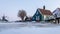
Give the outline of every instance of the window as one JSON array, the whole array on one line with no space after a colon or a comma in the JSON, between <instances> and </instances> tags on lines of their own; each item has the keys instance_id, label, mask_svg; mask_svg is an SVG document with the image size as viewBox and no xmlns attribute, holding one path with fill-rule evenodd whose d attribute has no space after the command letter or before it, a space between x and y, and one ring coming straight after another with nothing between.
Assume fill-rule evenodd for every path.
<instances>
[{"instance_id":1,"label":"window","mask_svg":"<svg viewBox=\"0 0 60 34\"><path fill-rule=\"evenodd\" d=\"M36 20L39 20L39 16L36 16Z\"/></svg>"},{"instance_id":2,"label":"window","mask_svg":"<svg viewBox=\"0 0 60 34\"><path fill-rule=\"evenodd\" d=\"M57 14L55 14L55 17L57 17Z\"/></svg>"},{"instance_id":3,"label":"window","mask_svg":"<svg viewBox=\"0 0 60 34\"><path fill-rule=\"evenodd\" d=\"M38 11L37 14L38 16Z\"/></svg>"}]
</instances>

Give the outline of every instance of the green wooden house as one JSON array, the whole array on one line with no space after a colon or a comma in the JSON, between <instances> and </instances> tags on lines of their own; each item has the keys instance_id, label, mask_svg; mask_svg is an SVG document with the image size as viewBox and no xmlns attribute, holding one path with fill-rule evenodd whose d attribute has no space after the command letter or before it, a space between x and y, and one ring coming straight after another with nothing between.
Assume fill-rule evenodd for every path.
<instances>
[{"instance_id":1,"label":"green wooden house","mask_svg":"<svg viewBox=\"0 0 60 34\"><path fill-rule=\"evenodd\" d=\"M52 17L53 15L50 10L46 10L44 5L43 8L43 9L38 8L36 11L37 12L33 15L32 20L33 21L41 21L50 19L51 15Z\"/></svg>"}]
</instances>

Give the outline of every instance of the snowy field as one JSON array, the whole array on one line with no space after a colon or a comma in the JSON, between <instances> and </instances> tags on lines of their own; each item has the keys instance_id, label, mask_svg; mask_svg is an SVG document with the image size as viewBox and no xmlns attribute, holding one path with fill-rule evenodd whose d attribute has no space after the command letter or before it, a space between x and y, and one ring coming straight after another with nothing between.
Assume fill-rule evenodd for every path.
<instances>
[{"instance_id":1,"label":"snowy field","mask_svg":"<svg viewBox=\"0 0 60 34\"><path fill-rule=\"evenodd\" d=\"M56 24L46 23L40 23L28 22L21 22L23 23L19 22L19 23L14 22L10 23L12 22L6 23L1 22L3 23L1 23L0 21L0 34L60 34L60 24Z\"/></svg>"}]
</instances>

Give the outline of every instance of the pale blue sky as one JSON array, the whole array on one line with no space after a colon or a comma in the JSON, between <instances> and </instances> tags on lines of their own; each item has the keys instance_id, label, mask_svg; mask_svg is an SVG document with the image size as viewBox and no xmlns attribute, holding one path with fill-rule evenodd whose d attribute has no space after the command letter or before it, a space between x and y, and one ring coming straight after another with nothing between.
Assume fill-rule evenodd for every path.
<instances>
[{"instance_id":1,"label":"pale blue sky","mask_svg":"<svg viewBox=\"0 0 60 34\"><path fill-rule=\"evenodd\" d=\"M48 9L52 11L59 7L60 7L60 0L0 0L0 17L4 14L9 17L10 20L14 20L18 19L17 14L19 10L24 9L27 13L30 17L31 16L35 13L37 8L43 8L43 5L47 6L46 7L46 9Z\"/></svg>"}]
</instances>

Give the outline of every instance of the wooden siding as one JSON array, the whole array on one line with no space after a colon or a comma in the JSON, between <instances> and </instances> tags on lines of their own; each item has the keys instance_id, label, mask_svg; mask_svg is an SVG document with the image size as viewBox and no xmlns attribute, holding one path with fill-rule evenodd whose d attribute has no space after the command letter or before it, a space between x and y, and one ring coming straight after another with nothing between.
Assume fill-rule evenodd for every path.
<instances>
[{"instance_id":1,"label":"wooden siding","mask_svg":"<svg viewBox=\"0 0 60 34\"><path fill-rule=\"evenodd\" d=\"M35 14L33 15L32 20L34 21L38 21L36 20L42 21L42 19L43 21L42 16L38 10L37 10Z\"/></svg>"}]
</instances>

